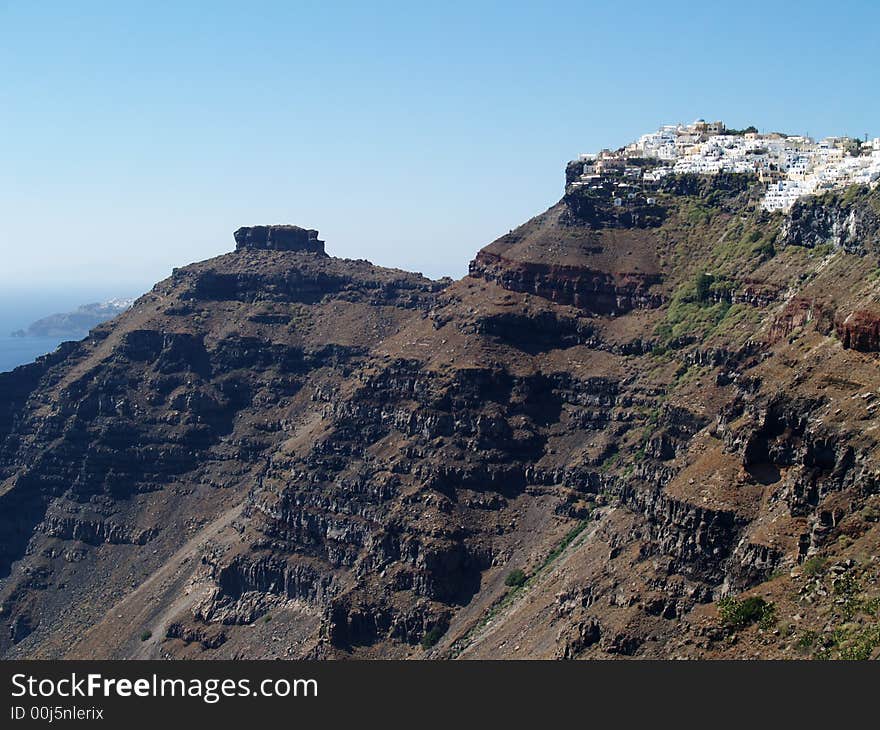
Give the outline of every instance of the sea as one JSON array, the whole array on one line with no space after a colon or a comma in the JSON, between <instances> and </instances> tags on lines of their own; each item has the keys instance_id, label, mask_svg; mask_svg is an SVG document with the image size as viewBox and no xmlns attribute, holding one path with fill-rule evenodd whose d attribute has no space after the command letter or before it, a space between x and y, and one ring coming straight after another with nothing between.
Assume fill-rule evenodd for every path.
<instances>
[{"instance_id":1,"label":"sea","mask_svg":"<svg viewBox=\"0 0 880 730\"><path fill-rule=\"evenodd\" d=\"M72 337L14 337L10 334L17 330L24 329L37 320L52 314L69 312L84 304L108 300L115 297L130 296L127 291L115 291L104 286L97 286L93 289L88 289L9 292L0 292L0 372L7 372L18 366L32 362L38 357L53 351L65 340Z\"/></svg>"}]
</instances>

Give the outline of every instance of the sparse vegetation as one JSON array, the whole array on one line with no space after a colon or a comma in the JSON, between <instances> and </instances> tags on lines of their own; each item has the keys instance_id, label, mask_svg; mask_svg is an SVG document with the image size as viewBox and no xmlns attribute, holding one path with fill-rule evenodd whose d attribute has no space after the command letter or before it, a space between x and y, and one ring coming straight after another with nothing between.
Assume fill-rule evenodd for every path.
<instances>
[{"instance_id":1,"label":"sparse vegetation","mask_svg":"<svg viewBox=\"0 0 880 730\"><path fill-rule=\"evenodd\" d=\"M833 591L840 602L842 615L846 621L850 620L862 607L862 602L859 597L861 590L860 584L856 577L850 573L845 573L832 581Z\"/></svg>"},{"instance_id":2,"label":"sparse vegetation","mask_svg":"<svg viewBox=\"0 0 880 730\"><path fill-rule=\"evenodd\" d=\"M568 532L562 540L547 556L539 569L541 570L558 558L562 553L587 526L590 521L584 520Z\"/></svg>"},{"instance_id":3,"label":"sparse vegetation","mask_svg":"<svg viewBox=\"0 0 880 730\"><path fill-rule=\"evenodd\" d=\"M608 471L617 465L621 458L621 454L619 451L615 451L604 458L597 468L599 472L603 473Z\"/></svg>"},{"instance_id":4,"label":"sparse vegetation","mask_svg":"<svg viewBox=\"0 0 880 730\"><path fill-rule=\"evenodd\" d=\"M519 569L514 569L507 574L504 582L507 587L519 587L525 584L527 580L527 576L523 570Z\"/></svg>"},{"instance_id":5,"label":"sparse vegetation","mask_svg":"<svg viewBox=\"0 0 880 730\"><path fill-rule=\"evenodd\" d=\"M710 274L703 272L701 272L697 277L695 285L695 298L697 302L706 302L710 300L711 287L714 281L714 277Z\"/></svg>"},{"instance_id":6,"label":"sparse vegetation","mask_svg":"<svg viewBox=\"0 0 880 730\"><path fill-rule=\"evenodd\" d=\"M144 630L140 635L140 640L141 642L145 642L151 638L153 633L149 630Z\"/></svg>"},{"instance_id":7,"label":"sparse vegetation","mask_svg":"<svg viewBox=\"0 0 880 730\"><path fill-rule=\"evenodd\" d=\"M777 624L776 605L768 601L758 622L758 627L762 630L766 631L771 629Z\"/></svg>"},{"instance_id":8,"label":"sparse vegetation","mask_svg":"<svg viewBox=\"0 0 880 730\"><path fill-rule=\"evenodd\" d=\"M804 561L802 565L802 572L804 576L811 577L815 577L823 573L827 564L827 558L819 556L814 556Z\"/></svg>"},{"instance_id":9,"label":"sparse vegetation","mask_svg":"<svg viewBox=\"0 0 880 730\"><path fill-rule=\"evenodd\" d=\"M803 564L803 575L809 579L808 586L810 599L825 598L827 607L821 615L825 630L804 630L799 636L794 646L799 651L812 653L813 658L823 660L864 660L873 657L880 644L880 623L877 619L880 612L880 596L873 593L874 579L872 575L863 571L852 560L829 565L826 559L815 556Z\"/></svg>"},{"instance_id":10,"label":"sparse vegetation","mask_svg":"<svg viewBox=\"0 0 880 730\"><path fill-rule=\"evenodd\" d=\"M816 644L818 637L818 632L811 630L807 630L800 635L795 645L799 650L806 650L811 648Z\"/></svg>"},{"instance_id":11,"label":"sparse vegetation","mask_svg":"<svg viewBox=\"0 0 880 730\"><path fill-rule=\"evenodd\" d=\"M726 129L719 133L723 135L734 136L742 136L748 133L758 133L758 130L755 126L751 125L741 129Z\"/></svg>"},{"instance_id":12,"label":"sparse vegetation","mask_svg":"<svg viewBox=\"0 0 880 730\"><path fill-rule=\"evenodd\" d=\"M683 337L690 335L704 335L718 325L724 319L731 305L725 300L709 305L684 297L674 297L669 306L667 313L666 320L657 327L655 334L663 340L668 345Z\"/></svg>"},{"instance_id":13,"label":"sparse vegetation","mask_svg":"<svg viewBox=\"0 0 880 730\"><path fill-rule=\"evenodd\" d=\"M762 628L769 628L775 621L775 606L761 597L753 596L742 599L730 597L722 599L718 602L718 609L723 625L729 628L740 629L758 622Z\"/></svg>"},{"instance_id":14,"label":"sparse vegetation","mask_svg":"<svg viewBox=\"0 0 880 730\"><path fill-rule=\"evenodd\" d=\"M849 208L858 203L866 203L872 207L876 212L880 212L880 201L876 193L876 189L872 191L869 186L861 184L853 184L841 190L835 190L829 191L824 194L815 197L815 204L823 206Z\"/></svg>"},{"instance_id":15,"label":"sparse vegetation","mask_svg":"<svg viewBox=\"0 0 880 730\"><path fill-rule=\"evenodd\" d=\"M776 255L776 251L773 238L766 238L768 239L760 238L753 248L753 252L758 255L764 260L772 258Z\"/></svg>"},{"instance_id":16,"label":"sparse vegetation","mask_svg":"<svg viewBox=\"0 0 880 730\"><path fill-rule=\"evenodd\" d=\"M824 660L835 659L847 661L863 661L871 658L874 651L880 644L880 623L866 626L847 624L837 628L829 634L817 635L815 640L822 645L814 655L816 659Z\"/></svg>"},{"instance_id":17,"label":"sparse vegetation","mask_svg":"<svg viewBox=\"0 0 880 730\"><path fill-rule=\"evenodd\" d=\"M750 336L754 328L759 324L761 317L761 310L748 304L741 303L737 303L730 306L726 313L716 326L712 333L716 335L728 333L743 325L747 325L745 331L741 333L743 338Z\"/></svg>"},{"instance_id":18,"label":"sparse vegetation","mask_svg":"<svg viewBox=\"0 0 880 730\"><path fill-rule=\"evenodd\" d=\"M497 616L503 612L514 603L517 597L525 588L529 584L537 579L587 527L589 520L583 520L566 534L563 539L547 556L543 562L525 582L518 586L514 586L489 609L480 622L461 639L455 643L450 653L451 658L457 657L473 640L476 635L481 631Z\"/></svg>"},{"instance_id":19,"label":"sparse vegetation","mask_svg":"<svg viewBox=\"0 0 880 730\"><path fill-rule=\"evenodd\" d=\"M423 649L428 649L436 645L440 640L446 631L439 626L434 626L424 634L421 642Z\"/></svg>"},{"instance_id":20,"label":"sparse vegetation","mask_svg":"<svg viewBox=\"0 0 880 730\"><path fill-rule=\"evenodd\" d=\"M844 644L840 650L840 659L850 661L861 661L868 660L871 656L874 650L880 643L880 625L875 625L853 632L848 636L844 637Z\"/></svg>"},{"instance_id":21,"label":"sparse vegetation","mask_svg":"<svg viewBox=\"0 0 880 730\"><path fill-rule=\"evenodd\" d=\"M811 250L811 254L815 257L820 258L824 258L834 253L835 249L834 245L831 243L825 243L815 247Z\"/></svg>"},{"instance_id":22,"label":"sparse vegetation","mask_svg":"<svg viewBox=\"0 0 880 730\"><path fill-rule=\"evenodd\" d=\"M691 202L683 211L685 220L692 226L703 224L708 224L711 220L711 210L707 207L695 202Z\"/></svg>"}]
</instances>

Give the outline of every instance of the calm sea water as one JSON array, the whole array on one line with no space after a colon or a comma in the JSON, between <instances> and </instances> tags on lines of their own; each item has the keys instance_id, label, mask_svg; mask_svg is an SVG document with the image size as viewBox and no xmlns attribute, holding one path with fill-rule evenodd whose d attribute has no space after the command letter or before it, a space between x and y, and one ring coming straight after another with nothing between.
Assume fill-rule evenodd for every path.
<instances>
[{"instance_id":1,"label":"calm sea water","mask_svg":"<svg viewBox=\"0 0 880 730\"><path fill-rule=\"evenodd\" d=\"M63 339L37 337L17 338L0 335L0 372L9 371L20 365L31 362L39 356L53 351Z\"/></svg>"},{"instance_id":2,"label":"calm sea water","mask_svg":"<svg viewBox=\"0 0 880 730\"><path fill-rule=\"evenodd\" d=\"M71 311L83 304L129 295L126 291L113 291L99 286L92 290L26 292L13 294L6 292L0 292L0 372L6 372L20 365L29 363L39 356L53 351L63 340L71 338L37 337L27 337L21 338L11 337L11 332L25 328L33 322L41 318L52 314Z\"/></svg>"},{"instance_id":3,"label":"calm sea water","mask_svg":"<svg viewBox=\"0 0 880 730\"><path fill-rule=\"evenodd\" d=\"M33 361L40 356L52 351L61 344L62 340L51 337L6 337L0 336L0 373L4 372Z\"/></svg>"}]
</instances>

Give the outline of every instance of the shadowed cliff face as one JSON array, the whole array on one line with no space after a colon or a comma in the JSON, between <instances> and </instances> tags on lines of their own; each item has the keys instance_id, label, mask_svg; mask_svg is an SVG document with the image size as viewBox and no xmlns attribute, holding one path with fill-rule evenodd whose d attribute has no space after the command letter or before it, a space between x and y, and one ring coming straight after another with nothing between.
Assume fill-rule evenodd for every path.
<instances>
[{"instance_id":1,"label":"shadowed cliff face","mask_svg":"<svg viewBox=\"0 0 880 730\"><path fill-rule=\"evenodd\" d=\"M878 194L866 192L799 211L796 219L757 211L755 180L721 177L665 179L650 203L568 193L557 205L478 252L467 278L453 283L326 256L315 231L286 225L238 229L236 252L177 270L121 317L32 365L0 378L0 646L7 656L220 657L796 656L808 632L846 625L821 650L840 654L870 631L877 562L880 468L873 426L878 414L876 326L879 233L871 221ZM773 635L769 621L742 626L733 644L716 601L743 591L775 603L776 620L795 627ZM859 587L858 607L844 619L820 564ZM848 239L832 221L838 215L859 222Z\"/></svg>"},{"instance_id":2,"label":"shadowed cliff face","mask_svg":"<svg viewBox=\"0 0 880 730\"><path fill-rule=\"evenodd\" d=\"M234 236L237 251L249 249L257 250L298 251L321 254L325 254L323 241L318 240L318 231L313 229L304 229L297 226L284 225L242 227L235 231Z\"/></svg>"}]
</instances>

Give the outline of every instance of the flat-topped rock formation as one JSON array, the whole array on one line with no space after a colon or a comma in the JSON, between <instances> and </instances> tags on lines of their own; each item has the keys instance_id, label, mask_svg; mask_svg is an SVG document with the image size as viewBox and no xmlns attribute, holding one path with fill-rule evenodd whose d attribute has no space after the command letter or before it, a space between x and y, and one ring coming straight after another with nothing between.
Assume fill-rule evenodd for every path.
<instances>
[{"instance_id":1,"label":"flat-topped rock formation","mask_svg":"<svg viewBox=\"0 0 880 730\"><path fill-rule=\"evenodd\" d=\"M293 225L266 225L264 226L241 227L233 233L236 244L236 250L252 249L284 251L302 251L326 255L324 247L324 241L318 240L318 230L308 229Z\"/></svg>"}]
</instances>

